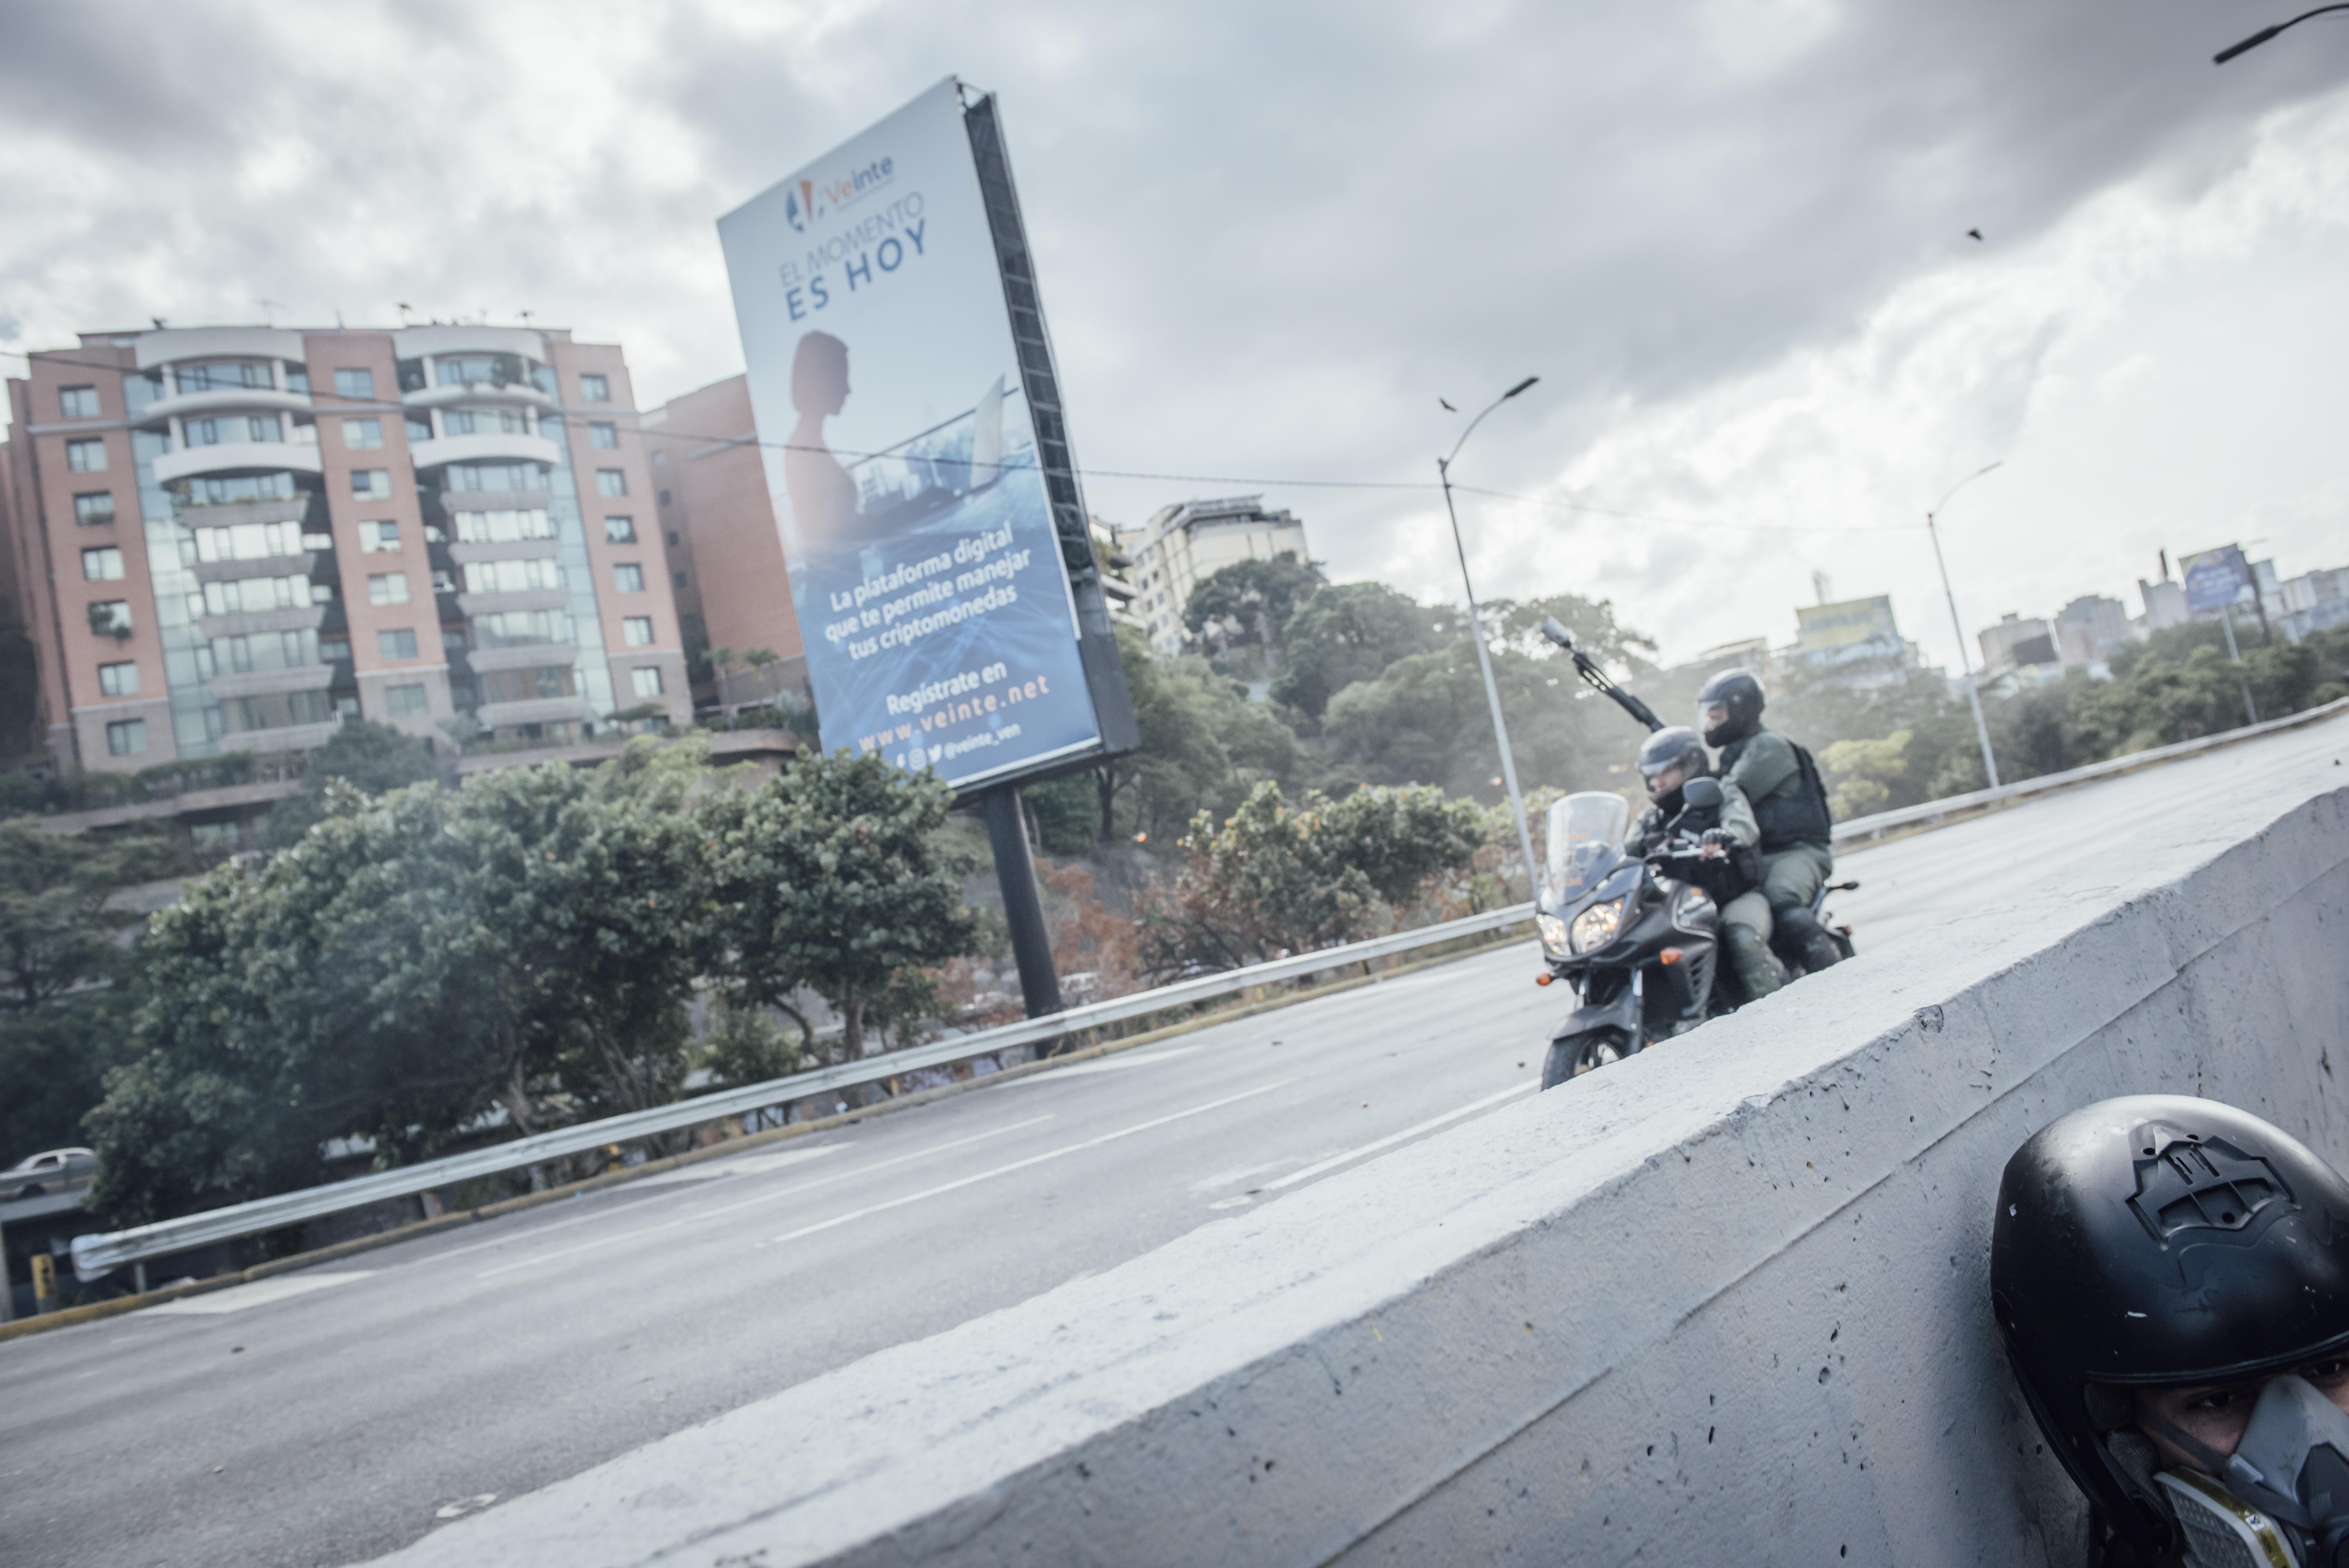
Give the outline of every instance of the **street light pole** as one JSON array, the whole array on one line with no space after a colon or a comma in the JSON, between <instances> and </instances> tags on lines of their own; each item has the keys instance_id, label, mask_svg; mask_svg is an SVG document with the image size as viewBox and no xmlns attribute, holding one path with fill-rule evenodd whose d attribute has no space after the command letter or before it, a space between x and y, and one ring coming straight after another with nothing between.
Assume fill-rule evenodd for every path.
<instances>
[{"instance_id":1,"label":"street light pole","mask_svg":"<svg viewBox=\"0 0 2349 1568\"><path fill-rule=\"evenodd\" d=\"M1449 471L1452 461L1478 424L1495 408L1537 384L1538 377L1528 377L1507 391L1473 418L1449 455L1437 459L1441 482L1467 597L1470 628L1489 703L1492 723L1532 896L1538 889L1538 873L1532 848L1528 822L1514 766L1503 710L1491 665L1454 506Z\"/></svg>"},{"instance_id":2,"label":"street light pole","mask_svg":"<svg viewBox=\"0 0 2349 1568\"><path fill-rule=\"evenodd\" d=\"M2251 49L2269 41L2285 30L2319 15L2333 12L2349 11L2349 3L2324 5L2293 17L2284 23L2264 28L2214 56L2214 64L2223 64Z\"/></svg>"},{"instance_id":3,"label":"street light pole","mask_svg":"<svg viewBox=\"0 0 2349 1568\"><path fill-rule=\"evenodd\" d=\"M1937 516L1960 489L2000 467L2002 460L1992 463L1958 481L1925 516L1952 623L1971 706L1989 784L1993 789L1999 787L1999 776L1979 696L1979 687L1971 671L1961 624L1938 537Z\"/></svg>"}]
</instances>

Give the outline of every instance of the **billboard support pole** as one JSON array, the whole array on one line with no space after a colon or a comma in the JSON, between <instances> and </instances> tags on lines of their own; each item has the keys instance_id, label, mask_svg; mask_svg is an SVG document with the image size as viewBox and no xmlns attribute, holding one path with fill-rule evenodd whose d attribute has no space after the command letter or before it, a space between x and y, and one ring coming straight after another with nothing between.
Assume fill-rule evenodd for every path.
<instances>
[{"instance_id":1,"label":"billboard support pole","mask_svg":"<svg viewBox=\"0 0 2349 1568\"><path fill-rule=\"evenodd\" d=\"M1016 785L1003 784L985 790L984 797L989 840L1020 982L1026 1016L1032 1019L1061 1011L1062 1006L1048 932L1043 916L1023 807Z\"/></svg>"},{"instance_id":2,"label":"billboard support pole","mask_svg":"<svg viewBox=\"0 0 2349 1568\"><path fill-rule=\"evenodd\" d=\"M2239 667L2239 684L2250 723L2256 725L2259 721L2256 707L2240 666L2242 663L2231 622L2231 609L2222 604L2221 613L2226 642L2230 660Z\"/></svg>"}]
</instances>

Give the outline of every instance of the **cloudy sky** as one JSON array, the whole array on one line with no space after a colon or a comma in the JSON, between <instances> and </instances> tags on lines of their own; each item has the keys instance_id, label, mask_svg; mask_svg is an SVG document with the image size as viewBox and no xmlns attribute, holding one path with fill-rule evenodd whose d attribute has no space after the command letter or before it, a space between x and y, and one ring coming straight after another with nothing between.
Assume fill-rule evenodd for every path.
<instances>
[{"instance_id":1,"label":"cloudy sky","mask_svg":"<svg viewBox=\"0 0 2349 1568\"><path fill-rule=\"evenodd\" d=\"M1435 399L1475 407L1528 373L1542 384L1485 423L1460 460L1462 482L1529 500L1467 496L1462 515L1481 588L1605 595L1675 657L1744 635L1786 639L1820 570L1839 597L1884 592L1933 659L1955 655L1920 518L1958 478L2001 459L1946 511L1949 560L1967 627L2097 592L2137 602L2158 552L2256 538L2287 574L2349 561L2349 16L2320 18L2220 68L2214 50L2298 7L2254 0L1980 0L1961 5L1825 0L1105 5L1097 3L532 4L0 5L0 350L67 346L80 329L237 321L393 324L401 300L426 316L533 320L625 345L647 404L741 369L714 219L947 74L1000 93L1092 509L1123 522L1185 496L1257 490L1300 513L1334 577L1382 579L1428 600L1458 593L1439 500L1428 490L1319 488L1264 480L1423 483L1461 426Z\"/></svg>"}]
</instances>

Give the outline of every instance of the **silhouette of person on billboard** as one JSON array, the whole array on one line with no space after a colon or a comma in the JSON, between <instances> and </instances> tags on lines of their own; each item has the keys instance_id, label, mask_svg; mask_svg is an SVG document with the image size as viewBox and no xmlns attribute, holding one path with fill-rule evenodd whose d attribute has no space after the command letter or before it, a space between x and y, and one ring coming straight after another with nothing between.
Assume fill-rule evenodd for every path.
<instances>
[{"instance_id":1,"label":"silhouette of person on billboard","mask_svg":"<svg viewBox=\"0 0 2349 1568\"><path fill-rule=\"evenodd\" d=\"M787 491L800 539L817 550L860 543L859 486L826 446L823 421L842 412L850 392L847 347L842 340L818 330L802 335L796 346L791 378L791 397L801 418L789 438L783 466Z\"/></svg>"}]
</instances>

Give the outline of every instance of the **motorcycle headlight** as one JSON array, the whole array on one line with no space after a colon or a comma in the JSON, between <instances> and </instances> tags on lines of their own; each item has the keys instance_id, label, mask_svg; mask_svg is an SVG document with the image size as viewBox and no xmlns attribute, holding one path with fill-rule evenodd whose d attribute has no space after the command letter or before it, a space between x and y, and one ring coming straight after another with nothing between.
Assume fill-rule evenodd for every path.
<instances>
[{"instance_id":1,"label":"motorcycle headlight","mask_svg":"<svg viewBox=\"0 0 2349 1568\"><path fill-rule=\"evenodd\" d=\"M1569 952L1569 934L1567 923L1556 915L1542 913L1537 915L1537 926L1540 942L1546 954L1562 956Z\"/></svg>"},{"instance_id":2,"label":"motorcycle headlight","mask_svg":"<svg viewBox=\"0 0 2349 1568\"><path fill-rule=\"evenodd\" d=\"M1569 936L1572 951L1578 954L1602 947L1614 939L1619 930L1627 897L1619 898L1593 905L1576 916L1572 923Z\"/></svg>"}]
</instances>

